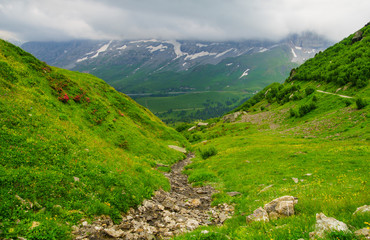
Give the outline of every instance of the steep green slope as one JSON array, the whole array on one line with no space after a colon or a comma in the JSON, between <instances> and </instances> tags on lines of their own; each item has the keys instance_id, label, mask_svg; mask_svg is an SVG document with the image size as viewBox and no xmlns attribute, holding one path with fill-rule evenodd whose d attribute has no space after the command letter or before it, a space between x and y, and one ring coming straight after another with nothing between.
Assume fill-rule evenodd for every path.
<instances>
[{"instance_id":1,"label":"steep green slope","mask_svg":"<svg viewBox=\"0 0 370 240\"><path fill-rule=\"evenodd\" d=\"M354 235L355 231L369 226L370 213L353 214L358 207L369 204L370 191L369 187L370 177L368 173L370 154L369 108L370 94L368 67L369 25L360 30L364 33L361 40L352 42L353 34L293 71L284 84L275 83L267 87L230 114L221 119L210 119L208 127L200 127L192 131L186 131L191 125L178 127L198 150L198 157L188 166L186 171L194 185L211 184L221 191L213 196L214 204L225 202L236 203L236 215L221 228L212 227L206 228L210 233L206 234L198 231L175 239L310 239L309 233L315 231L316 214L322 212L327 216L335 218L346 223L352 233L338 232L329 233L325 239L365 239ZM283 195L290 195L298 198L294 216L263 222L246 223L246 215L252 214L254 210ZM302 73L315 73L317 68L326 69L338 64L342 70L336 73L330 81L317 75L312 75L312 79L300 79ZM361 69L361 77L344 82L337 81L341 76L341 71L352 72ZM361 47L363 53L348 64L341 62L349 57ZM230 197L227 192L241 192L238 196ZM340 45L341 51L335 51Z\"/></svg>"},{"instance_id":2,"label":"steep green slope","mask_svg":"<svg viewBox=\"0 0 370 240\"><path fill-rule=\"evenodd\" d=\"M21 49L1 40L0 45L0 200L0 237L13 238L20 236L30 239L68 239L70 227L82 218L88 218L94 215L108 214L119 220L119 213L125 211L141 202L145 198L150 197L153 191L161 187L168 190L169 185L164 176L153 168L158 162L170 164L184 157L184 155L168 148L168 144L183 146L187 144L186 140L174 130L165 126L158 118L123 94L119 93L101 80L90 75L49 67Z\"/></svg>"}]
</instances>

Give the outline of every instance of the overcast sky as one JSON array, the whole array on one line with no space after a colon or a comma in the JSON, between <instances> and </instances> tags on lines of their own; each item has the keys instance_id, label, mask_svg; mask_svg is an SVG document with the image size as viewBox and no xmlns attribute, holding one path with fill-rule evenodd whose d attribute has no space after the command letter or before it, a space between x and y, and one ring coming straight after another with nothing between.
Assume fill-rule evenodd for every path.
<instances>
[{"instance_id":1,"label":"overcast sky","mask_svg":"<svg viewBox=\"0 0 370 240\"><path fill-rule=\"evenodd\" d=\"M233 40L257 38L262 39L279 39L290 33L297 33L309 30L322 34L335 41L340 40L362 27L370 20L370 0L0 0L0 38L11 40L30 41L45 41L54 40L58 41L74 39L185 39L210 40Z\"/></svg>"}]
</instances>

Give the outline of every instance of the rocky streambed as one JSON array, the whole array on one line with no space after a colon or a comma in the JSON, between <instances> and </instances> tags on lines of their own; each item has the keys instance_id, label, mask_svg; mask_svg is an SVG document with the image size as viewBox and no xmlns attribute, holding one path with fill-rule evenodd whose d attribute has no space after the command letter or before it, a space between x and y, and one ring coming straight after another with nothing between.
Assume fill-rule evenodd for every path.
<instances>
[{"instance_id":1,"label":"rocky streambed","mask_svg":"<svg viewBox=\"0 0 370 240\"><path fill-rule=\"evenodd\" d=\"M110 218L103 216L98 218L90 224L85 221L78 226L73 226L73 233L76 240L109 239L166 239L182 233L194 230L200 226L209 225L219 225L232 216L234 211L234 207L226 204L219 205L215 207L211 207L211 197L215 190L209 186L194 188L188 183L186 175L182 174L183 168L192 161L193 155L189 154L187 158L173 165L171 173L165 173L171 184L171 191L167 192L160 190L155 193L151 200L146 200L136 209L132 209L125 215L124 215L120 224L114 225Z\"/></svg>"}]
</instances>

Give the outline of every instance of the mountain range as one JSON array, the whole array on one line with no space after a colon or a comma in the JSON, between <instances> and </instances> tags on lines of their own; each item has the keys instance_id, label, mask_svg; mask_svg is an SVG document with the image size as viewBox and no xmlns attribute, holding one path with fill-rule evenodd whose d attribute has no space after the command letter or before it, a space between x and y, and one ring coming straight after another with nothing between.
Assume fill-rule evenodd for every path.
<instances>
[{"instance_id":1,"label":"mountain range","mask_svg":"<svg viewBox=\"0 0 370 240\"><path fill-rule=\"evenodd\" d=\"M287 76L292 68L297 66L333 44L323 37L311 32L306 32L301 34L292 34L279 41L272 41L252 40L219 42L184 40L150 40L98 41L84 40L64 42L27 42L20 47L51 65L92 74L101 78L117 90L129 95L167 122L185 121L195 119L205 119L219 116L237 106L267 85L276 81L283 81Z\"/></svg>"},{"instance_id":2,"label":"mountain range","mask_svg":"<svg viewBox=\"0 0 370 240\"><path fill-rule=\"evenodd\" d=\"M210 74L206 66L211 65L228 69L228 75L223 77L225 82L245 78L254 71L253 67L237 62L242 57L257 55L266 55L271 51L283 50L289 57L289 61L285 62L302 63L333 43L309 31L300 35L293 34L280 41L263 41L253 40L241 41L213 42L182 40L156 40L112 41L93 41L85 40L65 42L27 42L20 47L51 65L73 70L90 73L102 78L117 89L126 93L144 93L160 91L175 91L204 90L212 88L206 78L200 85L191 81L201 75ZM173 71L178 78L170 77L163 81L167 82L158 86L158 78L163 78L165 74ZM220 90L231 84L222 84L216 89Z\"/></svg>"}]
</instances>

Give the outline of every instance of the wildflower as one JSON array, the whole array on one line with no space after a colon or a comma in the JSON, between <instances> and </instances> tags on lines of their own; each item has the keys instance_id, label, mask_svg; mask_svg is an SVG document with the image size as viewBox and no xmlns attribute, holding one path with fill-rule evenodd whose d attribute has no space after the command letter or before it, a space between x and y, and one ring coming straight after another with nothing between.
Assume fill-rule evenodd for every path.
<instances>
[{"instance_id":1,"label":"wildflower","mask_svg":"<svg viewBox=\"0 0 370 240\"><path fill-rule=\"evenodd\" d=\"M63 97L58 97L58 100L63 101L61 102L67 103L69 100L70 99L68 95L67 94L66 92Z\"/></svg>"}]
</instances>

